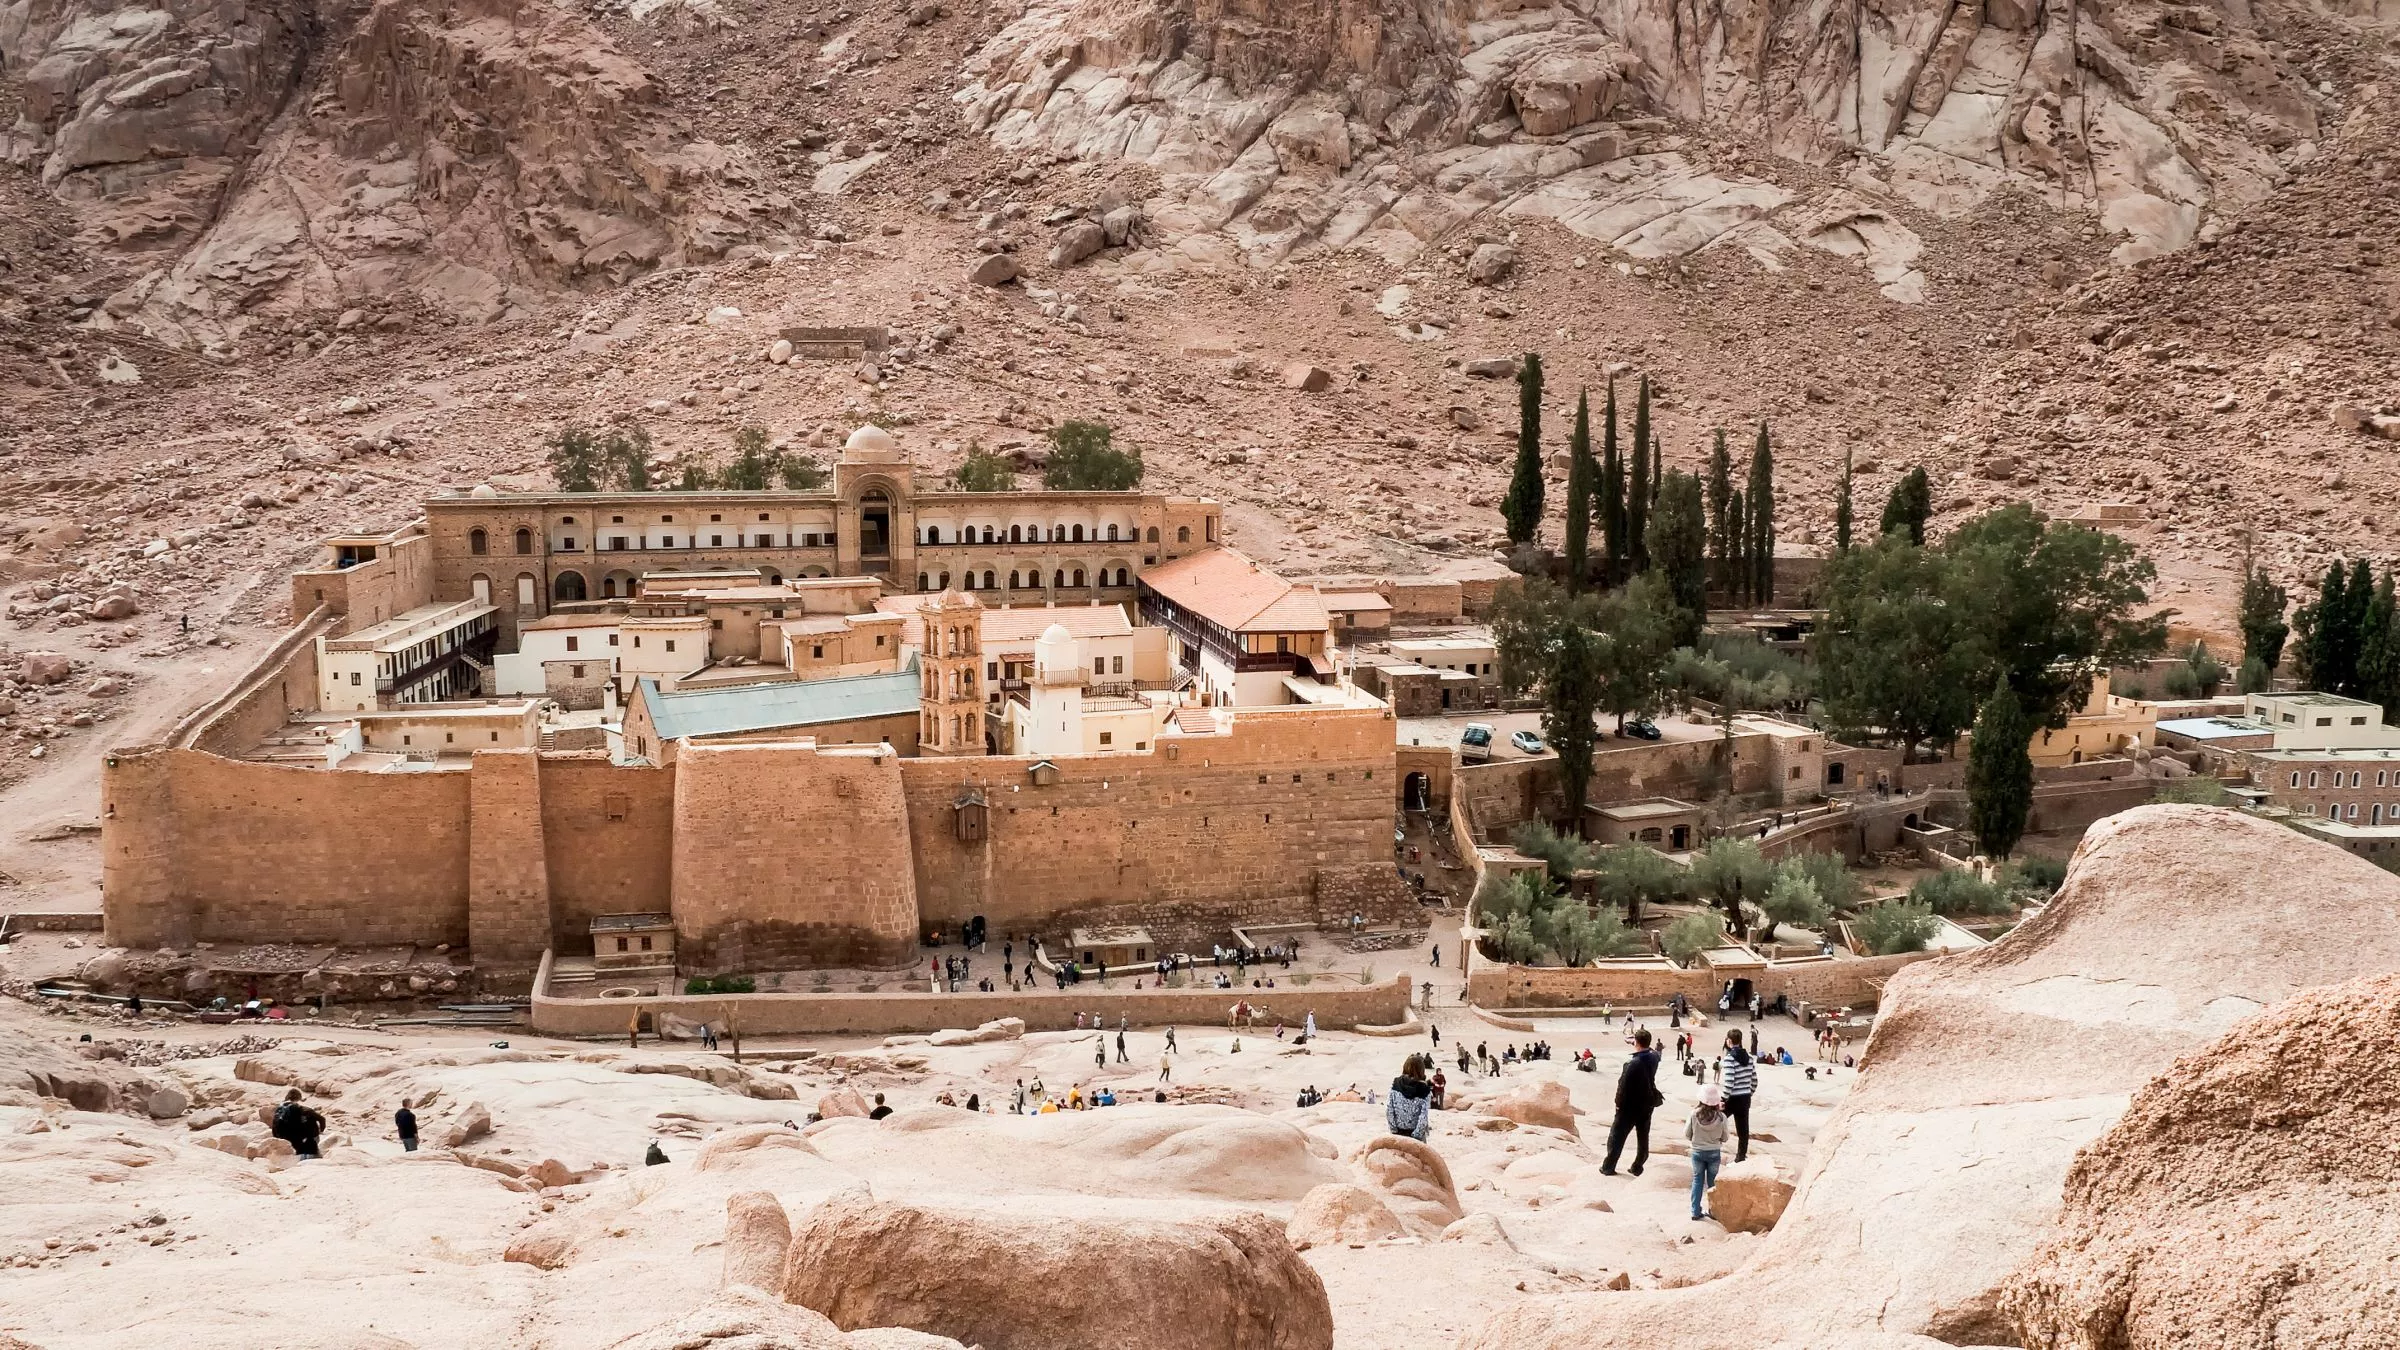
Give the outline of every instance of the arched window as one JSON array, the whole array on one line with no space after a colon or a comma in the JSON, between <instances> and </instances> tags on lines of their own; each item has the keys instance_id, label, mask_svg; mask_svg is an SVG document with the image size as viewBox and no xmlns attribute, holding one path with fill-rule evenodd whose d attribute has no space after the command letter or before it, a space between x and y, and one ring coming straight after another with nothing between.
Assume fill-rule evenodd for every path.
<instances>
[{"instance_id":1,"label":"arched window","mask_svg":"<svg viewBox=\"0 0 2400 1350\"><path fill-rule=\"evenodd\" d=\"M1072 585L1076 588L1084 588L1086 574L1084 569L1078 568L1073 571Z\"/></svg>"},{"instance_id":2,"label":"arched window","mask_svg":"<svg viewBox=\"0 0 2400 1350\"><path fill-rule=\"evenodd\" d=\"M579 572L566 571L559 574L554 581L554 599L560 602L580 602L587 598L586 582Z\"/></svg>"},{"instance_id":3,"label":"arched window","mask_svg":"<svg viewBox=\"0 0 2400 1350\"><path fill-rule=\"evenodd\" d=\"M1066 573L1062 568L1054 571L1053 588L1058 589L1063 589L1067 586Z\"/></svg>"},{"instance_id":4,"label":"arched window","mask_svg":"<svg viewBox=\"0 0 2400 1350\"><path fill-rule=\"evenodd\" d=\"M988 525L982 528L982 542L987 545L991 544L995 542L995 535L994 528Z\"/></svg>"},{"instance_id":5,"label":"arched window","mask_svg":"<svg viewBox=\"0 0 2400 1350\"><path fill-rule=\"evenodd\" d=\"M1118 540L1119 536L1119 527L1116 523L1111 523L1107 526L1106 535L1107 540L1112 541Z\"/></svg>"},{"instance_id":6,"label":"arched window","mask_svg":"<svg viewBox=\"0 0 2400 1350\"><path fill-rule=\"evenodd\" d=\"M1021 535L1022 527L1018 525L1011 525L1009 528L1009 541L1013 543L1022 541Z\"/></svg>"},{"instance_id":7,"label":"arched window","mask_svg":"<svg viewBox=\"0 0 2400 1350\"><path fill-rule=\"evenodd\" d=\"M782 586L784 579L779 571L772 569L768 569L763 572L763 579L769 586Z\"/></svg>"},{"instance_id":8,"label":"arched window","mask_svg":"<svg viewBox=\"0 0 2400 1350\"><path fill-rule=\"evenodd\" d=\"M945 570L939 574L938 586L945 589L950 585L951 574Z\"/></svg>"},{"instance_id":9,"label":"arched window","mask_svg":"<svg viewBox=\"0 0 2400 1350\"><path fill-rule=\"evenodd\" d=\"M1083 542L1084 536L1084 528L1081 524L1077 524L1072 527L1072 542Z\"/></svg>"},{"instance_id":10,"label":"arched window","mask_svg":"<svg viewBox=\"0 0 2400 1350\"><path fill-rule=\"evenodd\" d=\"M1177 530L1177 543L1188 543L1190 538L1190 532L1188 526L1179 526Z\"/></svg>"},{"instance_id":11,"label":"arched window","mask_svg":"<svg viewBox=\"0 0 2400 1350\"><path fill-rule=\"evenodd\" d=\"M1147 542L1154 544L1159 542L1160 537L1158 527L1152 526L1147 529L1146 534L1146 538Z\"/></svg>"},{"instance_id":12,"label":"arched window","mask_svg":"<svg viewBox=\"0 0 2400 1350\"><path fill-rule=\"evenodd\" d=\"M1067 539L1067 526L1063 523L1056 523L1052 528L1049 538L1051 542L1059 542Z\"/></svg>"},{"instance_id":13,"label":"arched window","mask_svg":"<svg viewBox=\"0 0 2400 1350\"><path fill-rule=\"evenodd\" d=\"M474 555L484 555L488 553L488 536L485 530L479 527L471 530L469 534L469 541L470 553Z\"/></svg>"},{"instance_id":14,"label":"arched window","mask_svg":"<svg viewBox=\"0 0 2400 1350\"><path fill-rule=\"evenodd\" d=\"M471 592L476 603L483 604L491 603L491 579L488 574L477 573L471 578Z\"/></svg>"},{"instance_id":15,"label":"arched window","mask_svg":"<svg viewBox=\"0 0 2400 1350\"><path fill-rule=\"evenodd\" d=\"M983 574L982 581L982 588L988 590L994 588L994 572L990 570L986 570Z\"/></svg>"},{"instance_id":16,"label":"arched window","mask_svg":"<svg viewBox=\"0 0 2400 1350\"><path fill-rule=\"evenodd\" d=\"M1022 588L1021 576L1018 571L1012 570L1009 575L1009 580L1008 585L1011 590Z\"/></svg>"},{"instance_id":17,"label":"arched window","mask_svg":"<svg viewBox=\"0 0 2400 1350\"><path fill-rule=\"evenodd\" d=\"M533 534L529 528L519 528L515 533L515 552L520 555L529 555L534 552L533 543Z\"/></svg>"},{"instance_id":18,"label":"arched window","mask_svg":"<svg viewBox=\"0 0 2400 1350\"><path fill-rule=\"evenodd\" d=\"M1120 566L1116 571L1115 583L1119 588L1128 585L1128 569Z\"/></svg>"},{"instance_id":19,"label":"arched window","mask_svg":"<svg viewBox=\"0 0 2400 1350\"><path fill-rule=\"evenodd\" d=\"M920 572L918 580L918 591L924 591L930 589L929 582L929 574Z\"/></svg>"},{"instance_id":20,"label":"arched window","mask_svg":"<svg viewBox=\"0 0 2400 1350\"><path fill-rule=\"evenodd\" d=\"M930 525L925 528L923 543L932 544L938 544L940 540L939 527Z\"/></svg>"}]
</instances>

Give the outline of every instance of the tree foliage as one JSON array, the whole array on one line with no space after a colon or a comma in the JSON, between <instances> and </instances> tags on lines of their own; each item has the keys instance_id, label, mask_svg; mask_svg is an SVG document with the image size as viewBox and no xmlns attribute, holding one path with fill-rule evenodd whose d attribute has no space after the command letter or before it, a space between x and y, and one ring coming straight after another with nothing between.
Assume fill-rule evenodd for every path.
<instances>
[{"instance_id":1,"label":"tree foliage","mask_svg":"<svg viewBox=\"0 0 2400 1350\"><path fill-rule=\"evenodd\" d=\"M2014 905L2006 891L1966 868L1952 868L1933 873L1919 879L1909 891L1909 900L1926 904L1934 913L1946 916L2002 915L2013 911Z\"/></svg>"},{"instance_id":2,"label":"tree foliage","mask_svg":"<svg viewBox=\"0 0 2400 1350\"><path fill-rule=\"evenodd\" d=\"M1891 955L1924 950L1939 926L1930 907L1911 901L1890 901L1871 907L1853 923L1853 933L1871 955Z\"/></svg>"},{"instance_id":3,"label":"tree foliage","mask_svg":"<svg viewBox=\"0 0 2400 1350\"><path fill-rule=\"evenodd\" d=\"M1539 353L1527 353L1517 376L1520 392L1520 424L1517 451L1511 484L1500 506L1510 541L1520 544L1531 543L1538 535L1543 514L1545 490L1540 449L1540 403L1543 375Z\"/></svg>"},{"instance_id":4,"label":"tree foliage","mask_svg":"<svg viewBox=\"0 0 2400 1350\"><path fill-rule=\"evenodd\" d=\"M603 434L570 423L551 436L546 445L546 456L559 490L566 492L617 491L647 491L651 486L652 444L645 429L638 426L613 428Z\"/></svg>"},{"instance_id":5,"label":"tree foliage","mask_svg":"<svg viewBox=\"0 0 2400 1350\"><path fill-rule=\"evenodd\" d=\"M1599 848L1591 853L1587 865L1595 872L1598 891L1603 898L1622 909L1629 921L1638 921L1644 907L1681 900L1686 894L1687 878L1685 871L1653 848L1639 843L1623 843Z\"/></svg>"},{"instance_id":6,"label":"tree foliage","mask_svg":"<svg viewBox=\"0 0 2400 1350\"><path fill-rule=\"evenodd\" d=\"M1854 509L1852 451L1845 449L1842 469L1838 482L1835 515L1835 551L1846 551L1852 546Z\"/></svg>"},{"instance_id":7,"label":"tree foliage","mask_svg":"<svg viewBox=\"0 0 2400 1350\"><path fill-rule=\"evenodd\" d=\"M2289 604L2289 594L2258 566L2254 555L2246 540L2244 551L2244 571L2238 609L2238 619L2243 645L2243 664L2256 660L2269 676L2279 664L2291 629L2286 614Z\"/></svg>"},{"instance_id":8,"label":"tree foliage","mask_svg":"<svg viewBox=\"0 0 2400 1350\"><path fill-rule=\"evenodd\" d=\"M1598 507L1603 544L1603 559L1599 569L1602 585L1614 586L1624 577L1624 561L1627 555L1627 518L1624 466L1618 432L1618 412L1613 377L1608 384L1604 408Z\"/></svg>"},{"instance_id":9,"label":"tree foliage","mask_svg":"<svg viewBox=\"0 0 2400 1350\"><path fill-rule=\"evenodd\" d=\"M1927 523L1931 514L1931 491L1929 478L1922 466L1913 468L1895 483L1887 499L1879 527L1879 534L1903 533L1910 543L1921 546L1925 541Z\"/></svg>"},{"instance_id":10,"label":"tree foliage","mask_svg":"<svg viewBox=\"0 0 2400 1350\"><path fill-rule=\"evenodd\" d=\"M1738 545L1737 511L1731 480L1729 454L1723 429L1715 430L1708 469L1706 502L1709 519L1709 555L1713 563L1710 584L1716 590L1731 590L1734 584L1732 564Z\"/></svg>"},{"instance_id":11,"label":"tree foliage","mask_svg":"<svg viewBox=\"0 0 2400 1350\"><path fill-rule=\"evenodd\" d=\"M1699 641L1707 612L1707 535L1700 480L1679 470L1667 470L1660 485L1658 511L1649 528L1652 572L1662 580L1679 613L1672 638L1676 647L1689 647Z\"/></svg>"},{"instance_id":12,"label":"tree foliage","mask_svg":"<svg viewBox=\"0 0 2400 1350\"><path fill-rule=\"evenodd\" d=\"M1054 491L1125 491L1139 486L1145 469L1139 448L1118 449L1113 440L1113 430L1101 422L1070 420L1059 423L1050 433L1050 449L1043 470L1044 487Z\"/></svg>"},{"instance_id":13,"label":"tree foliage","mask_svg":"<svg viewBox=\"0 0 2400 1350\"><path fill-rule=\"evenodd\" d=\"M1986 698L1975 723L1967 777L1970 828L1982 852L1994 859L2008 856L2022 837L2030 811L2033 782L2029 745L2033 730L2015 693L2003 675Z\"/></svg>"},{"instance_id":14,"label":"tree foliage","mask_svg":"<svg viewBox=\"0 0 2400 1350\"><path fill-rule=\"evenodd\" d=\"M1667 926L1661 935L1661 944L1667 955L1680 965L1691 966L1701 953L1723 944L1725 931L1724 920L1716 913L1703 911L1683 915Z\"/></svg>"},{"instance_id":15,"label":"tree foliage","mask_svg":"<svg viewBox=\"0 0 2400 1350\"><path fill-rule=\"evenodd\" d=\"M2158 785L2151 800L2156 803L2164 803L2221 806L2228 805L2231 799L2220 779L2207 775L2196 775L2184 778L2165 780Z\"/></svg>"},{"instance_id":16,"label":"tree foliage","mask_svg":"<svg viewBox=\"0 0 2400 1350\"><path fill-rule=\"evenodd\" d=\"M1596 910L1569 899L1552 906L1537 926L1537 934L1564 966L1581 966L1599 957L1623 955L1639 947L1644 939L1612 908Z\"/></svg>"},{"instance_id":17,"label":"tree foliage","mask_svg":"<svg viewBox=\"0 0 2400 1350\"><path fill-rule=\"evenodd\" d=\"M1013 491L1017 484L1010 458L985 450L979 445L970 445L968 452L951 477L952 488L959 491L983 493Z\"/></svg>"},{"instance_id":18,"label":"tree foliage","mask_svg":"<svg viewBox=\"0 0 2400 1350\"><path fill-rule=\"evenodd\" d=\"M809 490L823 485L828 474L815 458L791 451L777 452L771 448L765 428L747 425L736 431L734 457L720 468L698 461L685 464L675 486L678 491L767 491L779 482L788 490ZM647 458L645 445L641 457Z\"/></svg>"},{"instance_id":19,"label":"tree foliage","mask_svg":"<svg viewBox=\"0 0 2400 1350\"><path fill-rule=\"evenodd\" d=\"M1745 494L1744 549L1747 564L1744 579L1744 590L1752 604L1771 605L1774 597L1775 498L1773 484L1773 459L1767 423L1759 422Z\"/></svg>"},{"instance_id":20,"label":"tree foliage","mask_svg":"<svg viewBox=\"0 0 2400 1350\"><path fill-rule=\"evenodd\" d=\"M1776 925L1785 924L1808 929L1821 929L1831 917L1831 908L1823 899L1807 870L1786 863L1775 869L1760 905L1768 920L1763 936L1772 939Z\"/></svg>"},{"instance_id":21,"label":"tree foliage","mask_svg":"<svg viewBox=\"0 0 2400 1350\"><path fill-rule=\"evenodd\" d=\"M1710 842L1690 863L1690 885L1692 894L1718 906L1738 931L1742 926L1742 904L1762 902L1775 871L1753 840L1721 837Z\"/></svg>"},{"instance_id":22,"label":"tree foliage","mask_svg":"<svg viewBox=\"0 0 2400 1350\"><path fill-rule=\"evenodd\" d=\"M1565 521L1564 556L1567 586L1580 591L1590 580L1589 548L1597 471L1591 452L1588 394L1587 390L1579 392L1574 425L1569 440L1569 464Z\"/></svg>"},{"instance_id":23,"label":"tree foliage","mask_svg":"<svg viewBox=\"0 0 2400 1350\"><path fill-rule=\"evenodd\" d=\"M1650 380L1646 374L1639 379L1632 435L1631 458L1626 495L1625 520L1626 545L1621 576L1629 576L1648 569L1651 559L1648 532L1656 472L1651 453L1652 431Z\"/></svg>"},{"instance_id":24,"label":"tree foliage","mask_svg":"<svg viewBox=\"0 0 2400 1350\"><path fill-rule=\"evenodd\" d=\"M1807 877L1824 903L1833 911L1844 912L1855 908L1863 897L1865 888L1838 852L1809 852L1787 859L1782 866L1796 870Z\"/></svg>"}]
</instances>

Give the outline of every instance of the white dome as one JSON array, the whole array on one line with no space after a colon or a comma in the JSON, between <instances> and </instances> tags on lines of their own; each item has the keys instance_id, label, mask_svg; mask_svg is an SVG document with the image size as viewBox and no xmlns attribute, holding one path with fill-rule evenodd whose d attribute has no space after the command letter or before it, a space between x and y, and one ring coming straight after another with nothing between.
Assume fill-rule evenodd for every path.
<instances>
[{"instance_id":1,"label":"white dome","mask_svg":"<svg viewBox=\"0 0 2400 1350\"><path fill-rule=\"evenodd\" d=\"M1081 659L1073 636L1062 624L1051 624L1040 636L1036 643L1035 664L1037 674L1080 681Z\"/></svg>"},{"instance_id":2,"label":"white dome","mask_svg":"<svg viewBox=\"0 0 2400 1350\"><path fill-rule=\"evenodd\" d=\"M897 441L883 428L870 423L861 426L852 432L845 443L843 459L853 462L883 462L899 459L901 451Z\"/></svg>"},{"instance_id":3,"label":"white dome","mask_svg":"<svg viewBox=\"0 0 2400 1350\"><path fill-rule=\"evenodd\" d=\"M488 483L478 484L470 490L469 495L472 499L487 500L494 499L498 496L496 490Z\"/></svg>"},{"instance_id":4,"label":"white dome","mask_svg":"<svg viewBox=\"0 0 2400 1350\"><path fill-rule=\"evenodd\" d=\"M1061 624L1054 623L1045 629L1038 640L1041 644L1071 644L1073 640L1072 633Z\"/></svg>"}]
</instances>

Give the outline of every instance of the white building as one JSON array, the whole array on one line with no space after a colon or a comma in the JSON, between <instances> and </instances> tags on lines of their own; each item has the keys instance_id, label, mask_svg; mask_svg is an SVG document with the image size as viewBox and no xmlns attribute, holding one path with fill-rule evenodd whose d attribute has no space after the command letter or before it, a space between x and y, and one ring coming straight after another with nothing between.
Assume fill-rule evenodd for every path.
<instances>
[{"instance_id":1,"label":"white building","mask_svg":"<svg viewBox=\"0 0 2400 1350\"><path fill-rule=\"evenodd\" d=\"M354 712L477 697L497 640L494 605L471 600L419 606L385 621L346 635L317 640L320 710Z\"/></svg>"}]
</instances>

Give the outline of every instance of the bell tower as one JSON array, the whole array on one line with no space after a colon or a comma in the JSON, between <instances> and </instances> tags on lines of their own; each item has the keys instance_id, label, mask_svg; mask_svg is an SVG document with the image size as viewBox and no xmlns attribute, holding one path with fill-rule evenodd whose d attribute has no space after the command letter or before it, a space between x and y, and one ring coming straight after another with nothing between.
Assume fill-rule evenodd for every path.
<instances>
[{"instance_id":1,"label":"bell tower","mask_svg":"<svg viewBox=\"0 0 2400 1350\"><path fill-rule=\"evenodd\" d=\"M981 604L975 597L952 588L928 600L919 610L924 638L920 659L921 674L919 755L926 756L982 755L986 753L982 663L980 641Z\"/></svg>"}]
</instances>

